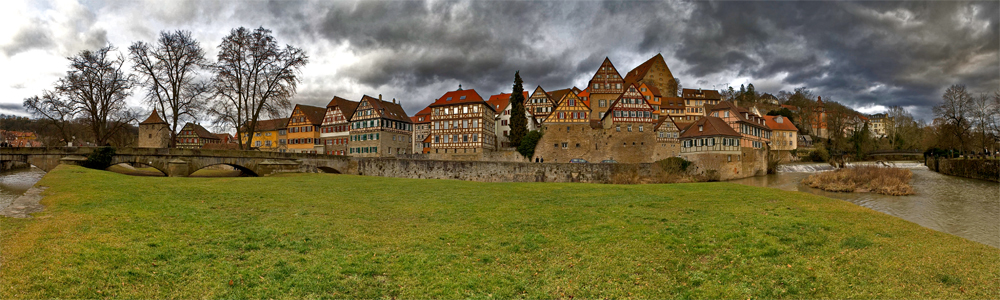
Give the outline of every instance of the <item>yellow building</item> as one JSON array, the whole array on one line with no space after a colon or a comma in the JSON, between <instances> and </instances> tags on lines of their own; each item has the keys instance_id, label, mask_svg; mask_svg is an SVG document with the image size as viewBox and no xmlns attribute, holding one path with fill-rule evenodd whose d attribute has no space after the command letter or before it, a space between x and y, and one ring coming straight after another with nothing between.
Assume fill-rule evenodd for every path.
<instances>
[{"instance_id":1,"label":"yellow building","mask_svg":"<svg viewBox=\"0 0 1000 300\"><path fill-rule=\"evenodd\" d=\"M286 130L288 118L279 118L281 119L263 120L257 122L252 143L248 148L253 149L257 149L261 151L282 152L286 151L287 134ZM243 144L246 144L248 140L248 133L244 133L241 139Z\"/></svg>"},{"instance_id":2,"label":"yellow building","mask_svg":"<svg viewBox=\"0 0 1000 300\"><path fill-rule=\"evenodd\" d=\"M288 120L287 147L287 152L300 153L325 153L324 148L324 144L320 136L321 131L320 129L326 112L326 108L297 104L293 110L292 114Z\"/></svg>"}]
</instances>

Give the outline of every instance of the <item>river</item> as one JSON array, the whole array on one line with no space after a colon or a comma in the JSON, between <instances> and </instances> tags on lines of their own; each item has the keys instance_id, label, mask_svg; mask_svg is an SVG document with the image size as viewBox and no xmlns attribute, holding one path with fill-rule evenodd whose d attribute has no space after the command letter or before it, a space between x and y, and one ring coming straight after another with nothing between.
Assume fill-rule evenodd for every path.
<instances>
[{"instance_id":1,"label":"river","mask_svg":"<svg viewBox=\"0 0 1000 300\"><path fill-rule=\"evenodd\" d=\"M37 167L32 167L30 168L17 169L4 172L0 172L0 210L4 209L18 197L22 195L44 176L45 172Z\"/></svg>"},{"instance_id":2,"label":"river","mask_svg":"<svg viewBox=\"0 0 1000 300\"><path fill-rule=\"evenodd\" d=\"M827 164L801 164L780 166L777 174L740 179L731 182L755 186L776 188L789 191L800 191L843 200L906 220L931 229L951 234L995 247L1000 248L1000 184L993 182L939 174L916 162L895 162L897 167L910 169L913 173L911 184L917 194L906 196L890 196L871 193L847 193L829 192L809 187L800 183L808 175L833 169Z\"/></svg>"}]
</instances>

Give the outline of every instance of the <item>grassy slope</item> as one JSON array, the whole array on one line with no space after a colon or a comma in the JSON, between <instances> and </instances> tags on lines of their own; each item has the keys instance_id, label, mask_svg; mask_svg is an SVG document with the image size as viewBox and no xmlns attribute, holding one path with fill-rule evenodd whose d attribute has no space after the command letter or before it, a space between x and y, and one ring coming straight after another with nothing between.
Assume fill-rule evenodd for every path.
<instances>
[{"instance_id":1,"label":"grassy slope","mask_svg":"<svg viewBox=\"0 0 1000 300\"><path fill-rule=\"evenodd\" d=\"M38 184L48 186L45 211L28 220L1 219L0 234L0 298L298 298L303 296L434 298L584 297L835 298L867 297L890 298L1000 298L1000 251L844 202L812 195L724 183L619 186L587 184L483 183L443 180L419 180L320 174L302 174L262 178L164 178L136 177L61 165Z\"/></svg>"}]
</instances>

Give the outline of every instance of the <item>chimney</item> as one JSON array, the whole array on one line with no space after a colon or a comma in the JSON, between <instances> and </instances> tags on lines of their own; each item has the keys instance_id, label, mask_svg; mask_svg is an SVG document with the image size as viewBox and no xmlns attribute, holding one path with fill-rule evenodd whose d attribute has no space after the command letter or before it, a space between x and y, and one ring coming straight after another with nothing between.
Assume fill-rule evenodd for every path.
<instances>
[{"instance_id":1,"label":"chimney","mask_svg":"<svg viewBox=\"0 0 1000 300\"><path fill-rule=\"evenodd\" d=\"M379 99L381 102L382 98L382 94L379 94Z\"/></svg>"},{"instance_id":2,"label":"chimney","mask_svg":"<svg viewBox=\"0 0 1000 300\"><path fill-rule=\"evenodd\" d=\"M394 97L392 100L393 105L394 104L396 103L396 99Z\"/></svg>"}]
</instances>

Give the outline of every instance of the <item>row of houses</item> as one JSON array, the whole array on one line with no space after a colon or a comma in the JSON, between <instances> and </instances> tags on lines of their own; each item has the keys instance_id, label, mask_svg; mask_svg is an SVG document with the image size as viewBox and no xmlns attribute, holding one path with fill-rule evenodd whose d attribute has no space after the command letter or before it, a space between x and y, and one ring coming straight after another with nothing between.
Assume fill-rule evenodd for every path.
<instances>
[{"instance_id":1,"label":"row of houses","mask_svg":"<svg viewBox=\"0 0 1000 300\"><path fill-rule=\"evenodd\" d=\"M676 80L659 54L622 75L607 57L584 88L574 87L550 90L537 86L529 93L524 91L526 121L529 130L540 130L544 134L530 160L540 162L567 162L574 161L635 163L655 161L669 157L684 156L697 160L706 155L716 159L724 157L726 162L742 162L752 151L766 149L788 151L796 149L797 128L782 117L763 116L756 108L749 110L722 100L719 92L714 90L688 89L677 90ZM365 157L387 157L422 153L430 158L448 159L478 157L490 152L510 151L511 94L501 93L484 98L474 89L463 89L460 85L457 90L447 92L412 116L408 116L396 99L386 100L365 95L356 101L335 97L324 107L297 104L289 117L256 122L255 130L239 137L254 148L264 151L311 153ZM192 133L206 135L196 128Z\"/></svg>"}]
</instances>

